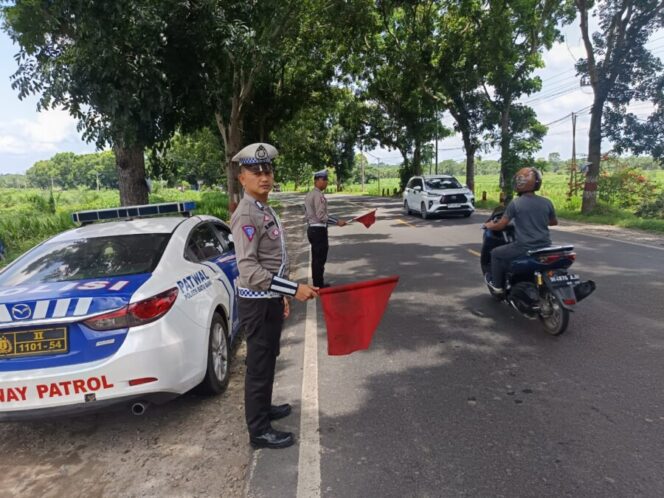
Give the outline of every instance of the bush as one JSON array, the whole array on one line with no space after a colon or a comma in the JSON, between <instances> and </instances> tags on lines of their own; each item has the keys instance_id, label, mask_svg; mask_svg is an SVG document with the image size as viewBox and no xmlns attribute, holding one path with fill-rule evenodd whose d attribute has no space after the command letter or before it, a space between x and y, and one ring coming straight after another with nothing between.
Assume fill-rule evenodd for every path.
<instances>
[{"instance_id":1,"label":"bush","mask_svg":"<svg viewBox=\"0 0 664 498\"><path fill-rule=\"evenodd\" d=\"M599 183L599 199L607 203L621 208L635 211L641 204L650 202L656 197L657 185L646 177L641 169L631 167L620 169L612 173L604 171L600 176Z\"/></svg>"},{"instance_id":2,"label":"bush","mask_svg":"<svg viewBox=\"0 0 664 498\"><path fill-rule=\"evenodd\" d=\"M639 217L645 218L664 219L664 192L660 192L658 197L651 201L644 202L638 209L635 214Z\"/></svg>"}]
</instances>

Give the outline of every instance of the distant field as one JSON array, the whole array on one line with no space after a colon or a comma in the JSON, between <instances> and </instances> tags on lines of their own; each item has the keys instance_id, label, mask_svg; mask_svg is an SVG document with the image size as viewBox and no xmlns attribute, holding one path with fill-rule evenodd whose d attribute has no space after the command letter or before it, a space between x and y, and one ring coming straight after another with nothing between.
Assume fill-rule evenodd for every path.
<instances>
[{"instance_id":1,"label":"distant field","mask_svg":"<svg viewBox=\"0 0 664 498\"><path fill-rule=\"evenodd\" d=\"M5 243L7 255L6 263L45 239L74 226L70 214L77 211L116 207L120 205L118 192L107 190L98 191L90 190L76 190L53 192L54 207L49 201L49 192L36 189L0 189L0 237ZM175 189L163 189L156 193L150 195L150 203L191 200L197 201L197 212L213 215L225 220L229 218L227 209L228 199L226 195L216 192L179 191Z\"/></svg>"}]
</instances>

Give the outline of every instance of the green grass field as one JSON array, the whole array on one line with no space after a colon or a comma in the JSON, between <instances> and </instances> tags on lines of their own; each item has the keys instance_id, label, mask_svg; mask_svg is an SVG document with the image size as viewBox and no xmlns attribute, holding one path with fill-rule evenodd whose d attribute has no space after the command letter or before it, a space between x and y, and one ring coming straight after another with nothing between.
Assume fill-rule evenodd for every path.
<instances>
[{"instance_id":1,"label":"green grass field","mask_svg":"<svg viewBox=\"0 0 664 498\"><path fill-rule=\"evenodd\" d=\"M54 192L55 212L49 202L49 192L36 189L0 189L0 238L4 241L6 248L6 261L0 262L1 266L12 260L25 251L46 239L62 231L74 227L70 214L77 211L116 207L120 205L118 191L77 190ZM179 191L175 189L163 189L149 197L151 203L191 200L197 201L196 213L210 214L225 220L229 219L228 212L228 199L226 195L216 192Z\"/></svg>"},{"instance_id":2,"label":"green grass field","mask_svg":"<svg viewBox=\"0 0 664 498\"><path fill-rule=\"evenodd\" d=\"M118 191L71 190L54 192L54 207L50 201L49 192L36 189L0 189L0 238L5 242L7 259L0 263L0 267L47 238L74 226L70 216L72 212L120 206ZM664 233L664 220L639 218L627 211L600 204L596 214L585 216L580 215L581 193L567 199L568 179L566 175L546 174L540 193L553 201L560 218L594 223L609 224L631 228L636 228ZM190 200L197 201L196 213L211 214L227 221L229 217L227 208L228 200L227 195L212 191L204 192L191 191L181 192L175 189L162 189L150 196L150 203ZM477 208L492 208L498 204L500 191L496 175L476 176L476 188ZM399 188L399 180L395 177L366 184L363 194L374 196L392 196ZM664 171L647 172L650 179L658 183L661 191L664 185ZM360 184L345 185L344 193L363 193ZM293 191L294 185L282 184L282 191ZM486 191L486 201L482 201L482 193ZM333 194L331 186L327 193Z\"/></svg>"},{"instance_id":3,"label":"green grass field","mask_svg":"<svg viewBox=\"0 0 664 498\"><path fill-rule=\"evenodd\" d=\"M554 204L560 218L599 224L608 224L630 228L634 228L664 233L664 220L640 218L627 211L602 204L598 206L597 213L590 216L585 216L580 213L582 201L581 188L575 195L568 199L568 186L569 178L566 174L544 174L543 184L540 194L550 198ZM478 208L493 208L499 204L500 191L497 175L479 175L475 179L476 204ZM395 188L399 189L399 181L396 177L391 179L381 179L380 183L374 182L365 185L364 195L383 195L383 189L386 195L392 196ZM657 183L660 191L664 189L664 170L645 172L649 179ZM345 186L343 193L361 193L361 186L356 184ZM486 192L486 201L482 201L483 192ZM459 181L463 183L465 179L459 176ZM329 188L328 193L332 194L333 188Z\"/></svg>"}]
</instances>

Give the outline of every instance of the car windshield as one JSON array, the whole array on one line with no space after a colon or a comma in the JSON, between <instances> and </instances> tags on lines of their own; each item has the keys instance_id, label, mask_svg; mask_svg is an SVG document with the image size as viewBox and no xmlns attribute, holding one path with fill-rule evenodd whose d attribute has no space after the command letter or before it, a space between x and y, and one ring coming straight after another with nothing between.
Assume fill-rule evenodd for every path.
<instances>
[{"instance_id":1,"label":"car windshield","mask_svg":"<svg viewBox=\"0 0 664 498\"><path fill-rule=\"evenodd\" d=\"M426 180L426 185L428 189L432 189L436 190L439 189L443 189L462 188L461 184L454 178L431 178Z\"/></svg>"},{"instance_id":2,"label":"car windshield","mask_svg":"<svg viewBox=\"0 0 664 498\"><path fill-rule=\"evenodd\" d=\"M14 286L24 284L34 284L63 281L71 281L96 278L103 278L152 272L158 263L170 237L170 233L158 233L156 234L140 234L90 238L58 242L46 243L27 253L0 274L0 286Z\"/></svg>"}]
</instances>

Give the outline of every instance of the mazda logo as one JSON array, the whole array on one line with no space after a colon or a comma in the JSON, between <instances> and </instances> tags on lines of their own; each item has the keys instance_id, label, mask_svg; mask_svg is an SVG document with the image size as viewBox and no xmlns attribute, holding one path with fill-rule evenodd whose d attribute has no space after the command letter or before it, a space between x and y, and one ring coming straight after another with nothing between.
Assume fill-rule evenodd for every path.
<instances>
[{"instance_id":1,"label":"mazda logo","mask_svg":"<svg viewBox=\"0 0 664 498\"><path fill-rule=\"evenodd\" d=\"M15 320L25 320L31 318L32 311L29 305L25 304L17 304L12 307L11 311L12 315Z\"/></svg>"}]
</instances>

